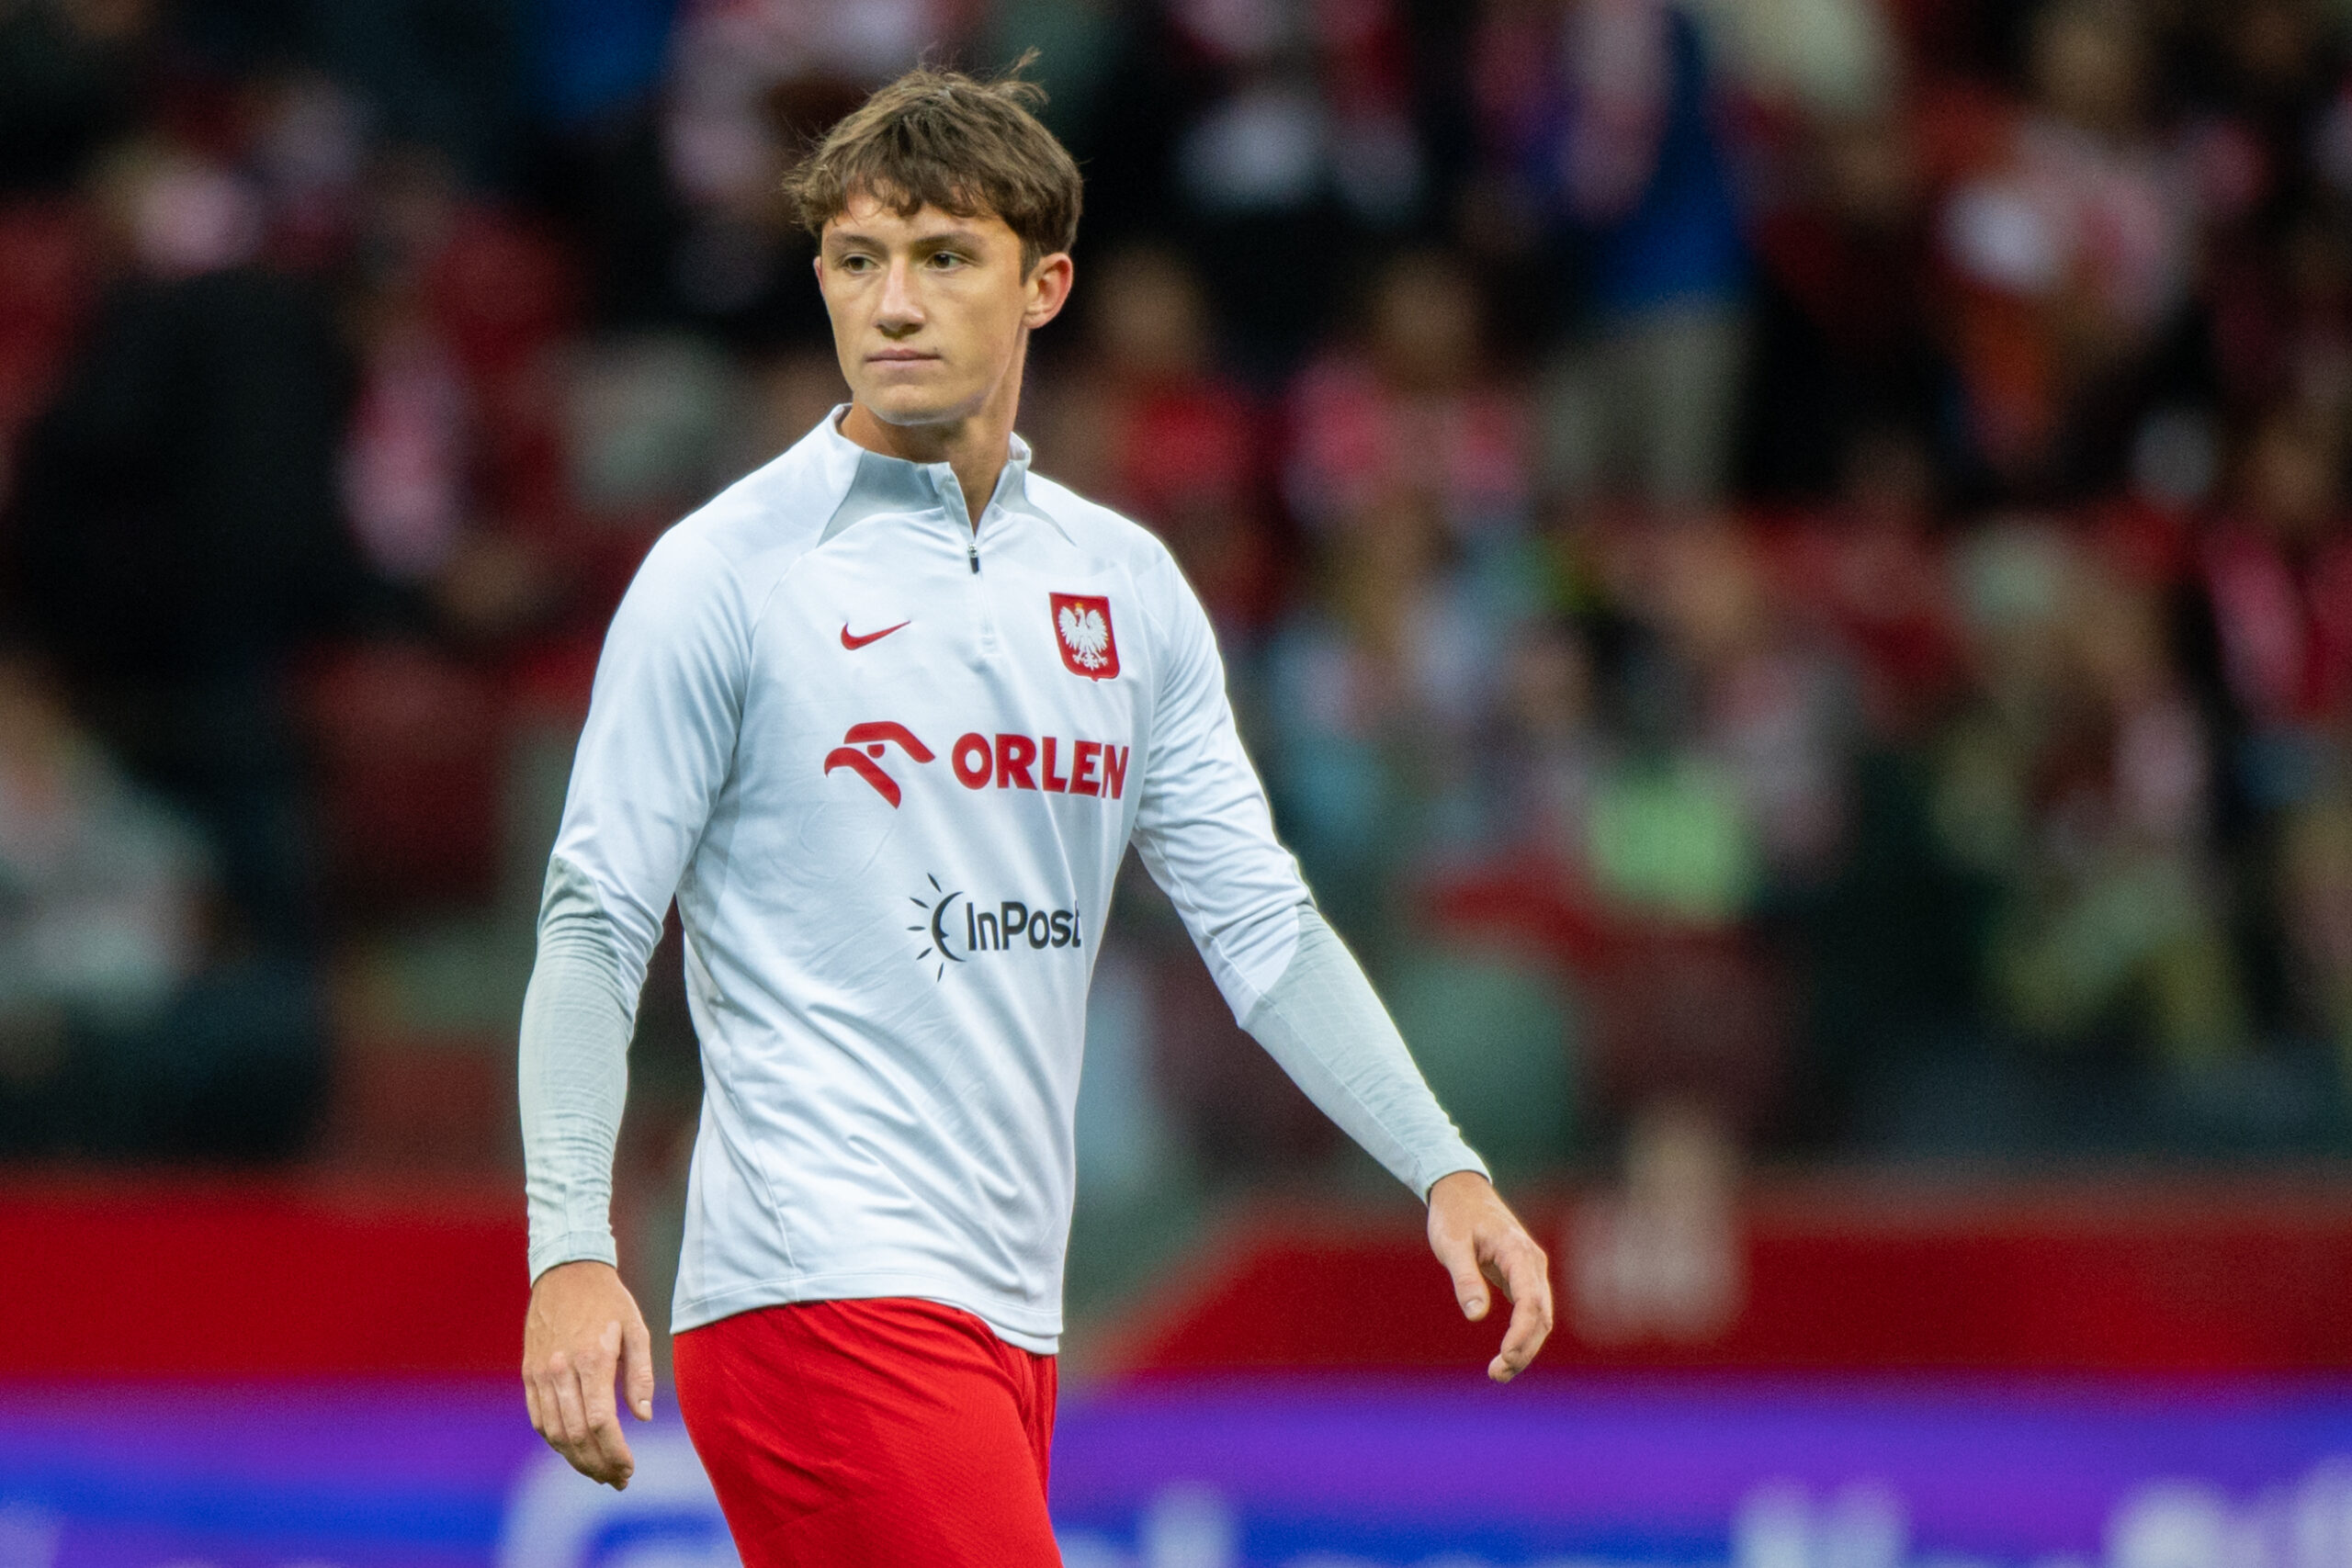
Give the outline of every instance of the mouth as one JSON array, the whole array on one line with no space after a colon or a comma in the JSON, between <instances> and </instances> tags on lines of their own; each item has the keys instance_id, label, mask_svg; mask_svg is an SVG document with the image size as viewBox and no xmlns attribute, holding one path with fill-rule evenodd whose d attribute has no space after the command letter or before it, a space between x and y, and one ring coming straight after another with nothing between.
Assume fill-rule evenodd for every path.
<instances>
[{"instance_id":1,"label":"mouth","mask_svg":"<svg viewBox=\"0 0 2352 1568\"><path fill-rule=\"evenodd\" d=\"M868 364L909 364L936 361L940 357L935 352L899 348L877 351L865 356Z\"/></svg>"}]
</instances>

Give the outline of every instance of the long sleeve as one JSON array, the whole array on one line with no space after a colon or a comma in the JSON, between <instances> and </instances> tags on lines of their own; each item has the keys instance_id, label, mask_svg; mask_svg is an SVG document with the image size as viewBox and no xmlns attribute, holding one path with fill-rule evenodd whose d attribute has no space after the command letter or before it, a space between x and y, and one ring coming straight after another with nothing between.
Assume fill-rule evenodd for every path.
<instances>
[{"instance_id":1,"label":"long sleeve","mask_svg":"<svg viewBox=\"0 0 2352 1568\"><path fill-rule=\"evenodd\" d=\"M1164 660L1136 825L1136 843L1148 871L1171 899L1238 1019L1322 1111L1419 1195L1452 1170L1486 1170L1436 1100L1358 964L1315 908L1294 859L1276 840L1264 790L1240 746L1212 631L1191 589L1168 562L1157 604Z\"/></svg>"},{"instance_id":2,"label":"long sleeve","mask_svg":"<svg viewBox=\"0 0 2352 1568\"><path fill-rule=\"evenodd\" d=\"M1241 1023L1319 1108L1396 1177L1424 1199L1437 1179L1459 1170L1489 1174L1428 1087L1394 1023L1355 959L1317 910L1298 911L1299 937L1291 963Z\"/></svg>"},{"instance_id":3,"label":"long sleeve","mask_svg":"<svg viewBox=\"0 0 2352 1568\"><path fill-rule=\"evenodd\" d=\"M662 537L641 568L606 635L540 911L537 953L523 1011L517 1065L534 1277L561 1261L616 1258L609 1221L612 1160L627 1089L626 1057L639 991L667 910L727 777L734 749L748 659L747 622L733 571L710 545L681 528Z\"/></svg>"},{"instance_id":4,"label":"long sleeve","mask_svg":"<svg viewBox=\"0 0 2352 1568\"><path fill-rule=\"evenodd\" d=\"M529 1213L531 1278L565 1261L591 1258L616 1264L617 1255L609 1220L612 1162L627 1092L627 1050L633 1032L637 992L625 978L609 925L583 873L559 856L550 865L539 919L537 954L523 1009L518 1057L518 1080Z\"/></svg>"}]
</instances>

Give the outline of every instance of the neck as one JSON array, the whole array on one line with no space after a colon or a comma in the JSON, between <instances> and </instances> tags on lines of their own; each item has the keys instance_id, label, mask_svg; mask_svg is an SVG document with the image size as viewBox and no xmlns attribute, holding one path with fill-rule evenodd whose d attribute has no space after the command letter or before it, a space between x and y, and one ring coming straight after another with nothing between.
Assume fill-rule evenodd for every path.
<instances>
[{"instance_id":1,"label":"neck","mask_svg":"<svg viewBox=\"0 0 2352 1568\"><path fill-rule=\"evenodd\" d=\"M944 462L950 466L965 496L971 525L976 528L1007 463L1023 367L1018 356L1005 378L978 410L956 419L916 424L896 424L882 420L863 402L854 400L840 428L842 434L858 445L882 455L922 464Z\"/></svg>"}]
</instances>

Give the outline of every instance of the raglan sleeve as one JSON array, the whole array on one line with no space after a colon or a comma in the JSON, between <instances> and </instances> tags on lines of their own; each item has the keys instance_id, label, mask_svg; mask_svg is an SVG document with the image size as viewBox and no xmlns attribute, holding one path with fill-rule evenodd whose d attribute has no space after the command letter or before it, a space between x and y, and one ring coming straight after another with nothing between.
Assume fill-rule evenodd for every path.
<instances>
[{"instance_id":1,"label":"raglan sleeve","mask_svg":"<svg viewBox=\"0 0 2352 1568\"><path fill-rule=\"evenodd\" d=\"M533 1278L566 1260L617 1260L609 1218L612 1163L627 1089L627 1052L648 964L673 896L731 765L749 660L749 625L734 570L710 543L681 528L663 536L642 565L606 634L543 894L536 960L524 1004L517 1061Z\"/></svg>"},{"instance_id":2,"label":"raglan sleeve","mask_svg":"<svg viewBox=\"0 0 2352 1568\"><path fill-rule=\"evenodd\" d=\"M1267 796L1239 741L1212 627L1189 585L1163 554L1143 583L1154 639L1154 703L1135 838L1146 868L1173 903L1237 1019L1321 1110L1419 1196L1447 1173L1487 1169L1437 1101L1359 964L1317 909L1294 858L1276 838Z\"/></svg>"}]
</instances>

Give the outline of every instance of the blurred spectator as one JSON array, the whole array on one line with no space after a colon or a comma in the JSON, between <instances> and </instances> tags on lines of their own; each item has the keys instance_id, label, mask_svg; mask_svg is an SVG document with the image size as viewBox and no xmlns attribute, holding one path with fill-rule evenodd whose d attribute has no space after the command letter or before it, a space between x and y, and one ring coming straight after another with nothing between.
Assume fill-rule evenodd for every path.
<instances>
[{"instance_id":1,"label":"blurred spectator","mask_svg":"<svg viewBox=\"0 0 2352 1568\"><path fill-rule=\"evenodd\" d=\"M2240 408L2257 408L2280 400L2300 400L2339 420L2352 408L2352 212L2333 198L2290 212L2276 243L2264 243L2241 231L2216 236L2210 269L2216 378L2222 391Z\"/></svg>"},{"instance_id":2,"label":"blurred spectator","mask_svg":"<svg viewBox=\"0 0 2352 1568\"><path fill-rule=\"evenodd\" d=\"M727 435L736 443L733 454L721 459L720 466L731 471L746 471L773 458L813 430L820 419L847 400L847 389L829 346L784 352L752 366L744 419Z\"/></svg>"},{"instance_id":3,"label":"blurred spectator","mask_svg":"<svg viewBox=\"0 0 2352 1568\"><path fill-rule=\"evenodd\" d=\"M340 80L352 85L383 135L394 141L432 147L473 179L486 183L512 177L522 156L526 77L522 33L525 8L503 0L474 0L459 6L435 0L383 0L368 6L320 6L310 13L311 45Z\"/></svg>"},{"instance_id":4,"label":"blurred spectator","mask_svg":"<svg viewBox=\"0 0 2352 1568\"><path fill-rule=\"evenodd\" d=\"M1742 470L1747 482L1767 495L1819 498L1840 488L1849 446L1890 431L1935 432L1951 378L1936 320L1928 190L1909 125L1900 115L1888 113L1803 123L1790 133L1774 199L1759 204L1751 232L1759 265L1757 359L1747 404ZM1921 457L1934 464L1933 441Z\"/></svg>"},{"instance_id":5,"label":"blurred spectator","mask_svg":"<svg viewBox=\"0 0 2352 1568\"><path fill-rule=\"evenodd\" d=\"M2083 1046L2111 1029L2151 1043L2174 1066L2189 1069L2246 1045L2248 1020L2221 910L2211 834L2212 743L2172 663L2158 601L2048 527L2018 522L1973 542L1962 567L1982 683L1978 705L1958 719L1943 743L1939 818L1952 852L1996 880L2003 891L1988 953L1995 995L2014 1028L2053 1043Z\"/></svg>"},{"instance_id":6,"label":"blurred spectator","mask_svg":"<svg viewBox=\"0 0 2352 1568\"><path fill-rule=\"evenodd\" d=\"M1746 255L1717 118L1718 101L1697 23L1675 0L1574 0L1567 6L1502 4L1488 8L1479 78L1488 137L1555 246L1580 258L1582 323L1571 346L1550 368L1542 406L1546 474L1550 484L1573 497L1629 496L1684 509L1715 502L1729 480L1736 392L1746 349Z\"/></svg>"},{"instance_id":7,"label":"blurred spectator","mask_svg":"<svg viewBox=\"0 0 2352 1568\"><path fill-rule=\"evenodd\" d=\"M1885 114L1896 95L1902 65L1892 15L1903 7L1883 6L1875 0L1701 0L1692 9L1720 56L1726 77L1751 104L1770 114L1815 119L1834 127Z\"/></svg>"},{"instance_id":8,"label":"blurred spectator","mask_svg":"<svg viewBox=\"0 0 2352 1568\"><path fill-rule=\"evenodd\" d=\"M0 655L0 1154L265 1157L290 1154L306 1130L322 1082L316 1021L267 961L224 959L212 951L206 857L188 823L120 773L74 720L34 660L13 649Z\"/></svg>"},{"instance_id":9,"label":"blurred spectator","mask_svg":"<svg viewBox=\"0 0 2352 1568\"><path fill-rule=\"evenodd\" d=\"M1900 93L1902 65L1889 10L1873 0L1742 0L1693 6L1722 68L1721 113L1755 261L1749 367L1737 453L1739 487L1767 496L1820 497L1835 490L1843 446L1857 431L1899 423L1929 429L1940 367L1928 303L1926 190Z\"/></svg>"},{"instance_id":10,"label":"blurred spectator","mask_svg":"<svg viewBox=\"0 0 2352 1568\"><path fill-rule=\"evenodd\" d=\"M1393 262L1374 288L1363 346L1327 352L1303 370L1291 393L1291 449L1283 476L1285 494L1318 546L1320 585L1313 609L1294 618L1270 652L1269 698L1285 720L1272 742L1275 786L1316 886L1344 928L1369 933L1383 918L1374 913L1421 840L1476 830L1474 738L1485 725L1505 650L1532 597L1513 565L1528 498L1525 406L1516 388L1498 378L1481 349L1482 316L1464 261L1419 252Z\"/></svg>"},{"instance_id":11,"label":"blurred spectator","mask_svg":"<svg viewBox=\"0 0 2352 1568\"><path fill-rule=\"evenodd\" d=\"M727 477L716 469L724 429L740 418L734 368L723 354L698 339L681 333L616 337L569 345L560 367L567 491L592 526L633 535L647 543L671 521L716 491Z\"/></svg>"},{"instance_id":12,"label":"blurred spectator","mask_svg":"<svg viewBox=\"0 0 2352 1568\"><path fill-rule=\"evenodd\" d=\"M2332 1050L2352 1087L2352 579L2343 483L2352 423L2352 70L2342 8L2321 0L1493 0L1454 9L1398 1L592 0L451 17L96 0L0 0L0 491L17 615L40 660L0 660L0 750L75 759L0 779L0 881L25 887L21 932L114 922L74 960L144 954L101 983L0 940L0 1116L14 1148L199 1149L164 1108L233 1057L294 1086L230 1143L291 1148L317 1083L319 972L332 963L362 1054L504 1036L550 811L606 618L651 537L706 494L797 440L844 395L776 177L798 141L920 53L1035 63L1091 178L1077 311L1038 340L1023 423L1046 472L1160 530L1213 616L1285 832L1448 1092L1506 1170L1535 1172L1623 1134L1628 1184L1571 1241L1596 1334L1690 1332L1737 1292L1726 1208L1746 1146L2038 1151L2070 1139L2211 1147L2149 1107ZM1114 998L1127 1098L1182 1132L1151 1168L1216 1179L1322 1160L1323 1124L1230 1027L1172 918L1125 893ZM50 1114L107 1072L160 1085L104 1126ZM73 852L8 870L54 829ZM39 776L77 811L43 817Z\"/></svg>"},{"instance_id":13,"label":"blurred spectator","mask_svg":"<svg viewBox=\"0 0 2352 1568\"><path fill-rule=\"evenodd\" d=\"M154 8L143 0L17 0L0 12L0 198L29 192L61 193L77 184L95 152L130 130L141 111L140 92L146 85L144 50L154 24Z\"/></svg>"},{"instance_id":14,"label":"blurred spectator","mask_svg":"<svg viewBox=\"0 0 2352 1568\"><path fill-rule=\"evenodd\" d=\"M262 78L242 94L236 115L248 145L246 163L266 208L270 261L297 273L318 273L345 262L353 244L367 148L364 111L355 97L333 78L312 71L291 71Z\"/></svg>"},{"instance_id":15,"label":"blurred spectator","mask_svg":"<svg viewBox=\"0 0 2352 1568\"><path fill-rule=\"evenodd\" d=\"M1615 697L1623 748L1595 786L1586 849L1600 932L1581 964L1589 998L1599 1091L1621 1111L1673 1102L1721 1132L1758 1133L1778 1113L1794 1023L1784 976L1756 919L1782 890L1817 881L1842 840L1845 789L1838 692L1827 670L1790 635L1747 537L1719 527L1689 525L1635 527L1610 544L1611 576L1634 632L1620 655Z\"/></svg>"},{"instance_id":16,"label":"blurred spectator","mask_svg":"<svg viewBox=\"0 0 2352 1568\"><path fill-rule=\"evenodd\" d=\"M1939 219L1941 254L1956 283L1960 362L1966 380L1973 440L1984 463L2008 486L2073 494L2116 477L2141 387L2188 299L2194 256L2195 186L2179 150L2165 141L2153 117L2155 47L2139 10L2118 0L2049 0L2032 21L2028 71L2032 96L1986 138L1979 164L1952 187Z\"/></svg>"},{"instance_id":17,"label":"blurred spectator","mask_svg":"<svg viewBox=\"0 0 2352 1568\"><path fill-rule=\"evenodd\" d=\"M2194 54L2188 98L2198 118L2210 120L2208 159L2223 155L2235 166L2236 207L2256 212L2307 195L2315 156L2325 145L2330 99L2335 96L2346 62L2337 23L2322 0L2249 0L2244 4L2209 4L2187 8L2188 47ZM2232 137L2243 137L2253 144L2247 151L2228 145Z\"/></svg>"},{"instance_id":18,"label":"blurred spectator","mask_svg":"<svg viewBox=\"0 0 2352 1568\"><path fill-rule=\"evenodd\" d=\"M618 115L657 85L669 51L670 36L680 7L676 0L566 0L561 4L536 7L527 15L523 39L539 106L559 126L578 127Z\"/></svg>"},{"instance_id":19,"label":"blurred spectator","mask_svg":"<svg viewBox=\"0 0 2352 1568\"><path fill-rule=\"evenodd\" d=\"M2340 1082L2352 1084L2352 807L2338 794L2322 798L2288 815L2280 843L2279 919L2287 939L2286 967L2293 1001L2292 1025L2327 1044Z\"/></svg>"},{"instance_id":20,"label":"blurred spectator","mask_svg":"<svg viewBox=\"0 0 2352 1568\"><path fill-rule=\"evenodd\" d=\"M1164 249L1120 251L1091 270L1087 343L1040 379L1026 423L1046 470L1087 495L1145 521L1167 541L1208 611L1228 654L1250 648L1265 629L1282 587L1274 537L1267 519L1271 492L1265 417L1247 390L1217 371L1208 299L1195 273L1182 258Z\"/></svg>"},{"instance_id":21,"label":"blurred spectator","mask_svg":"<svg viewBox=\"0 0 2352 1568\"><path fill-rule=\"evenodd\" d=\"M1539 852L1583 882L1592 874L1587 861L1594 795L1611 761L1614 746L1601 727L1592 653L1586 638L1564 620L1531 621L1512 641L1507 652L1492 738L1482 750L1489 760L1485 774L1493 821L1485 837L1498 847Z\"/></svg>"},{"instance_id":22,"label":"blurred spectator","mask_svg":"<svg viewBox=\"0 0 2352 1568\"><path fill-rule=\"evenodd\" d=\"M1182 219L1253 368L1278 370L1295 361L1331 320L1336 296L1360 279L1348 251L1332 239L1400 233L1419 215L1430 195L1430 155L1415 110L1410 8L1393 0L1306 6L1283 0L1169 0L1158 44L1170 116L1166 189Z\"/></svg>"},{"instance_id":23,"label":"blurred spectator","mask_svg":"<svg viewBox=\"0 0 2352 1568\"><path fill-rule=\"evenodd\" d=\"M2260 807L2278 807L2306 797L2326 782L2327 751L2352 697L2352 542L2345 538L2338 436L2323 420L2309 411L2281 406L2258 422L2239 459L2233 506L2205 540L2204 565L2228 691L2245 732L2237 780Z\"/></svg>"},{"instance_id":24,"label":"blurred spectator","mask_svg":"<svg viewBox=\"0 0 2352 1568\"><path fill-rule=\"evenodd\" d=\"M1962 679L1961 637L1938 525L1937 474L1927 444L1901 426L1860 430L1844 447L1837 502L1780 534L1772 545L1773 566L1793 611L1828 638L1851 673L1859 716L1871 736L1889 746L1914 743L1956 694Z\"/></svg>"},{"instance_id":25,"label":"blurred spectator","mask_svg":"<svg viewBox=\"0 0 2352 1568\"><path fill-rule=\"evenodd\" d=\"M163 806L121 777L66 714L60 697L22 653L11 651L0 664L0 877L7 887L6 939L0 942L0 1015L21 1059L43 1035L55 1035L71 1022L85 1027L122 1027L150 1022L196 969L202 920L203 858L193 834Z\"/></svg>"},{"instance_id":26,"label":"blurred spectator","mask_svg":"<svg viewBox=\"0 0 2352 1568\"><path fill-rule=\"evenodd\" d=\"M17 436L48 402L58 375L69 356L96 290L97 225L75 205L61 200L36 200L0 207L0 513L6 509L13 482Z\"/></svg>"},{"instance_id":27,"label":"blurred spectator","mask_svg":"<svg viewBox=\"0 0 2352 1568\"><path fill-rule=\"evenodd\" d=\"M1170 12L1181 35L1218 76L1219 86L1184 131L1179 152L1182 186L1195 209L1211 215L1302 209L1336 197L1343 208L1366 223L1388 228L1410 215L1424 192L1425 155L1411 118L1403 16L1385 0L1342 7L1300 8L1261 0L1220 4L1179 0Z\"/></svg>"},{"instance_id":28,"label":"blurred spectator","mask_svg":"<svg viewBox=\"0 0 2352 1568\"><path fill-rule=\"evenodd\" d=\"M1578 1334L1591 1344L1614 1345L1653 1337L1686 1341L1712 1339L1736 1318L1745 1292L1736 1210L1737 1170L1717 1127L1679 1105L1655 1107L1638 1121L1629 1139L1623 1191L1585 1201L1574 1217L1565 1262Z\"/></svg>"},{"instance_id":29,"label":"blurred spectator","mask_svg":"<svg viewBox=\"0 0 2352 1568\"><path fill-rule=\"evenodd\" d=\"M255 265L262 218L253 189L232 173L181 151L133 149L116 165L114 211L134 269L103 303L55 403L27 435L13 517L17 571L27 610L108 742L131 768L202 823L218 850L225 893L249 936L272 947L308 949L318 934L300 777L288 703L288 660L311 639L348 624L367 588L342 518L334 471L351 380L330 316L309 288Z\"/></svg>"},{"instance_id":30,"label":"blurred spectator","mask_svg":"<svg viewBox=\"0 0 2352 1568\"><path fill-rule=\"evenodd\" d=\"M861 102L865 91L922 56L955 54L975 19L971 8L944 0L849 0L816 6L787 0L695 0L680 8L662 116L662 147L665 176L683 226L666 257L664 288L690 312L710 320L741 317L777 291L804 289L806 255L778 192L799 138L814 135Z\"/></svg>"},{"instance_id":31,"label":"blurred spectator","mask_svg":"<svg viewBox=\"0 0 2352 1568\"><path fill-rule=\"evenodd\" d=\"M1406 254L1384 268L1372 291L1363 343L1327 350L1303 369L1290 391L1291 447L1283 479L1291 508L1317 534L1333 537L1355 528L1372 512L1405 504L1423 508L1442 526L1450 543L1486 555L1509 543L1527 521L1532 479L1528 410L1522 390L1498 370L1486 345L1485 312L1467 258L1432 252Z\"/></svg>"},{"instance_id":32,"label":"blurred spectator","mask_svg":"<svg viewBox=\"0 0 2352 1568\"><path fill-rule=\"evenodd\" d=\"M413 149L379 159L368 173L357 270L350 289L348 317L360 360L359 395L342 457L343 492L355 535L379 574L424 591L451 630L474 644L497 648L559 625L567 610L599 617L616 601L645 542L627 527L591 527L581 482L594 460L581 442L594 435L569 428L570 392L590 357L571 348L580 290L571 260L541 229L496 205L465 197L442 161Z\"/></svg>"},{"instance_id":33,"label":"blurred spectator","mask_svg":"<svg viewBox=\"0 0 2352 1568\"><path fill-rule=\"evenodd\" d=\"M1692 740L1734 785L1758 858L1758 874L1785 885L1804 886L1824 873L1842 844L1845 809L1842 761L1849 750L1851 694L1826 649L1808 644L1775 596L1753 536L1723 526L1686 526L1660 531L1641 590L1644 609L1693 682Z\"/></svg>"},{"instance_id":34,"label":"blurred spectator","mask_svg":"<svg viewBox=\"0 0 2352 1568\"><path fill-rule=\"evenodd\" d=\"M1277 815L1325 908L1346 935L1375 947L1393 929L1398 882L1431 839L1465 826L1476 759L1470 741L1489 697L1495 649L1508 645L1509 625L1484 615L1447 565L1451 542L1429 502L1408 491L1396 491L1363 509L1325 546L1313 601L1278 633L1267 654L1268 706L1282 717L1263 750Z\"/></svg>"},{"instance_id":35,"label":"blurred spectator","mask_svg":"<svg viewBox=\"0 0 2352 1568\"><path fill-rule=\"evenodd\" d=\"M469 447L476 413L461 364L413 291L392 285L356 300L354 334L360 355L360 389L342 464L343 496L357 542L376 571L397 582L426 582L448 565L472 516L475 454Z\"/></svg>"}]
</instances>

